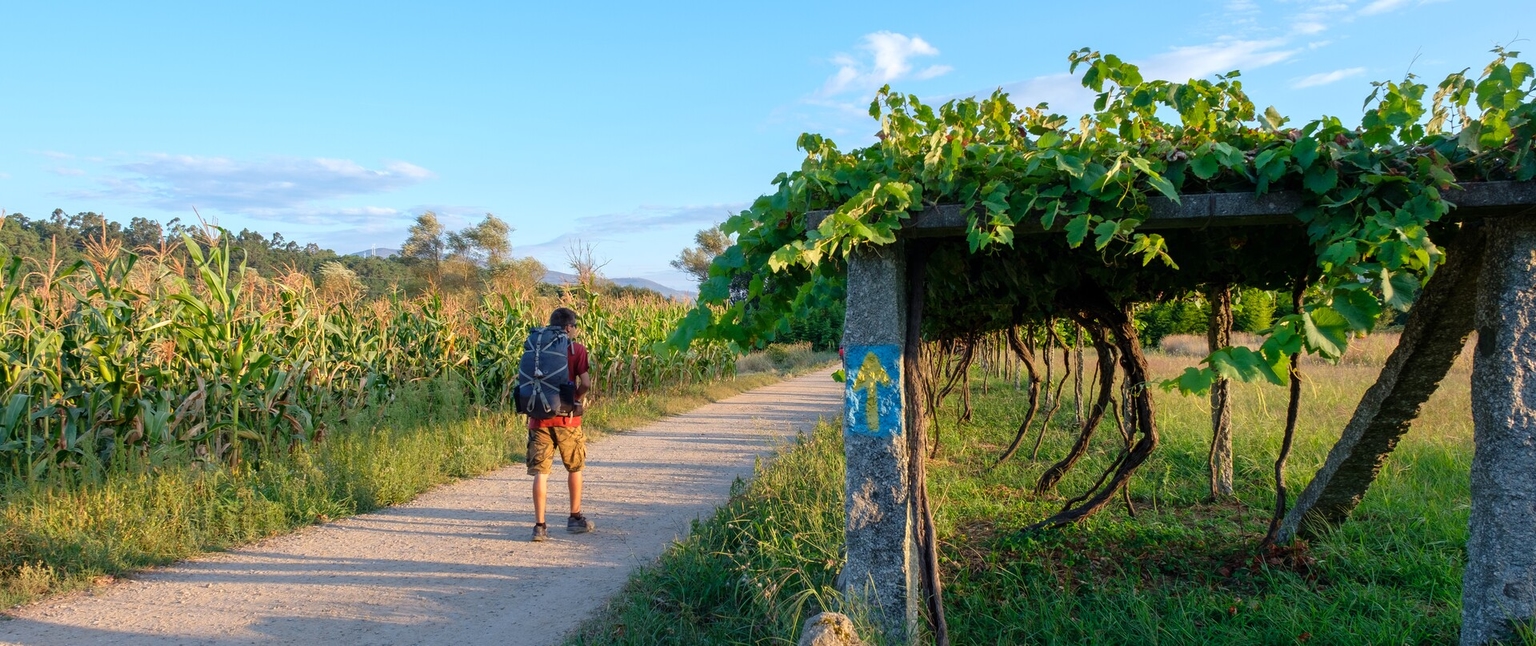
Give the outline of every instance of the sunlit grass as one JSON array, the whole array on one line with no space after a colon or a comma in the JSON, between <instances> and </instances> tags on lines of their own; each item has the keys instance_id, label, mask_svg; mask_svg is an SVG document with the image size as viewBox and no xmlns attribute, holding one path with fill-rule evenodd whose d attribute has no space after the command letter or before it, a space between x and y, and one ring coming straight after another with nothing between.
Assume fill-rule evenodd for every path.
<instances>
[{"instance_id":1,"label":"sunlit grass","mask_svg":"<svg viewBox=\"0 0 1536 646\"><path fill-rule=\"evenodd\" d=\"M1238 385L1234 405L1236 500L1207 503L1208 399L1160 392L1155 395L1162 445L1131 483L1135 519L1119 501L1081 526L1032 534L1020 530L1060 509L1062 498L1040 499L1031 492L1036 478L1070 444L1071 404L1061 407L1036 463L1024 456L988 472L1023 415L1024 396L1009 383L995 379L982 394L977 370L972 423L957 426L958 396L940 414L944 444L930 471L930 489L939 529L948 621L955 644L1442 644L1456 641L1468 509L1471 444L1468 361L1463 357L1403 440L1350 522L1302 550L1269 563L1255 557L1273 502L1272 471L1283 425L1286 392L1273 386ZM807 599L837 607L838 601L826 588L839 568L821 562L841 545L843 451L838 436L823 429L761 469L739 498L637 577L606 614L585 626L575 643L794 643ZM1306 362L1301 428L1286 473L1294 499L1321 464L1362 394L1376 377L1376 364L1351 357L1338 366ZM1091 485L1121 446L1118 430L1106 422L1084 461L1059 485L1060 495L1073 495ZM1194 361L1192 356L1150 356L1155 376L1172 375ZM1374 341L1365 350L1378 362L1390 351L1390 342ZM760 589L755 582L783 579L784 585ZM778 578L794 567L803 574Z\"/></svg>"}]
</instances>

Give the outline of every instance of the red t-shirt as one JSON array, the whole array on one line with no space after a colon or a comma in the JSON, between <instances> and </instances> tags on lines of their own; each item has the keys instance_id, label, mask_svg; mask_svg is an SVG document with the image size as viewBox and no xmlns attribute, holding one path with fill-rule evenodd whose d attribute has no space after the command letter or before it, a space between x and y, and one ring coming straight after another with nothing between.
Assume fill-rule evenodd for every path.
<instances>
[{"instance_id":1,"label":"red t-shirt","mask_svg":"<svg viewBox=\"0 0 1536 646\"><path fill-rule=\"evenodd\" d=\"M568 372L572 382L576 382L579 376L588 373L590 369L588 351L582 344L573 341L568 359ZM562 417L558 416L541 420L530 418L528 426L529 430L551 427L575 427L580 426L581 416Z\"/></svg>"}]
</instances>

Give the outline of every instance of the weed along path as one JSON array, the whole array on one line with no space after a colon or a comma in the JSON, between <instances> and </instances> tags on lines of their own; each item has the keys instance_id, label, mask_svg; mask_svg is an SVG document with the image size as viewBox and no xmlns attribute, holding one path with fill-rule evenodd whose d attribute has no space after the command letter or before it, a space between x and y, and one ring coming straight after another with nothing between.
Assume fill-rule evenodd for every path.
<instances>
[{"instance_id":1,"label":"weed along path","mask_svg":"<svg viewBox=\"0 0 1536 646\"><path fill-rule=\"evenodd\" d=\"M531 543L530 479L521 464L439 488L398 507L347 519L161 569L84 594L71 595L19 609L0 625L0 642L11 644L237 644L260 643L398 644L555 644L624 584L631 569L653 561L673 540L686 534L692 519L706 515L726 499L733 479L750 476L754 459L824 418L833 419L841 412L841 388L823 370L758 389L594 443L589 449L584 508L597 524L595 533L570 536L562 527L568 500L559 465L550 483L550 542Z\"/></svg>"}]
</instances>

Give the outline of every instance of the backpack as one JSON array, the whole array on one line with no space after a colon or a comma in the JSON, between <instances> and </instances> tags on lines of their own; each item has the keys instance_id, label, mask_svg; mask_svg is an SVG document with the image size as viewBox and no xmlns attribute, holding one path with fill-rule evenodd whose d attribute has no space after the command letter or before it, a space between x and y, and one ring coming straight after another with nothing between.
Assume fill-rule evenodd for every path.
<instances>
[{"instance_id":1,"label":"backpack","mask_svg":"<svg viewBox=\"0 0 1536 646\"><path fill-rule=\"evenodd\" d=\"M520 361L514 396L516 411L535 419L548 419L553 417L580 414L573 403L575 391L572 375L568 374L572 342L562 329L552 326L534 330L524 344L524 352Z\"/></svg>"}]
</instances>

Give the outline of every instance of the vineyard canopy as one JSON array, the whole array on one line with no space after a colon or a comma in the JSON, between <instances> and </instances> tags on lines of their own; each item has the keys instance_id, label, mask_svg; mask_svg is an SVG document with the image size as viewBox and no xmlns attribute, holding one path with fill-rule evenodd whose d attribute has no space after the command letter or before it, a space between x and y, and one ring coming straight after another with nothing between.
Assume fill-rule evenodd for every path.
<instances>
[{"instance_id":1,"label":"vineyard canopy","mask_svg":"<svg viewBox=\"0 0 1536 646\"><path fill-rule=\"evenodd\" d=\"M882 87L869 109L879 124L878 143L846 152L819 135L802 135L803 167L775 178L776 189L722 226L738 240L713 263L698 305L673 337L674 346L705 338L760 345L786 327L790 318L847 291L846 365L850 386L844 427L847 485L845 585L875 603L888 635L901 642L919 634L920 598L941 644L945 638L932 517L926 503L924 396L923 341L973 338L991 332L1066 319L1085 331L1099 358L1099 394L1070 457L1048 469L1035 490L1048 489L1073 464L1103 413L1119 369L1125 447L1095 486L1040 526L1073 522L1104 507L1158 444L1148 371L1130 314L1135 304L1238 286L1289 291L1294 308L1265 331L1259 348L1223 347L1163 386L1202 393L1224 378L1290 385L1291 403L1276 473L1277 505L1267 544L1285 516L1284 460L1296 422L1301 354L1338 360L1354 336L1369 334L1390 311L1407 312L1460 241L1479 261L1448 264L1452 276L1429 289L1434 315L1461 308L1446 331L1437 333L1421 313L1404 340L1428 336L1425 347L1458 347L1472 328L1472 308L1444 295L1452 286L1474 285L1480 348L1473 376L1486 386L1473 405L1479 448L1473 467L1473 509L1464 602L1464 644L1508 637L1510 620L1536 615L1536 591L1518 582L1536 574L1536 532L1495 520L1513 514L1536 522L1536 510L1514 504L1536 494L1536 449L1517 440L1536 431L1521 371L1536 359L1535 330L1536 226L1528 216L1536 199L1536 70L1502 47L1481 74L1454 73L1432 88L1413 77L1374 84L1358 128L1326 116L1297 127L1273 108L1258 112L1235 72L1183 83L1143 79L1136 66L1086 48L1069 54L1070 67L1097 96L1093 112L1074 122L1041 106L1018 107L1002 92L932 106ZM1400 346L1328 461L1365 463L1366 485L1410 418L1379 423L1378 415L1412 412L1443 375L1408 376L1395 388L1405 366L1448 363ZM895 375L884 392L860 372ZM1489 218L1489 227L1461 225L1468 218Z\"/></svg>"},{"instance_id":2,"label":"vineyard canopy","mask_svg":"<svg viewBox=\"0 0 1536 646\"><path fill-rule=\"evenodd\" d=\"M1220 353L1181 384L1198 391L1218 373L1284 383L1282 365L1290 354L1303 351L1336 359L1354 333L1367 333L1390 310L1405 311L1444 257L1442 247L1457 229L1446 216L1458 199L1459 184L1536 178L1536 105L1531 99L1536 73L1513 52L1497 47L1494 60L1478 75L1455 73L1433 88L1410 76L1400 82L1375 82L1360 126L1350 129L1337 117L1323 117L1296 128L1273 108L1258 112L1235 72L1183 83L1143 79L1135 65L1085 49L1068 56L1086 86L1098 93L1094 112L1074 121L1040 106L1018 107L1002 92L932 106L883 88L869 108L879 125L877 144L845 152L820 135L803 134L798 143L808 154L800 170L775 177L777 191L730 218L723 227L737 243L716 259L697 306L673 339L678 345L703 337L757 345L784 329L793 313L836 295L851 249L895 243L899 232L963 231L963 240L937 240L929 272L930 339L1052 317L1060 307L1056 297L1091 279L1118 302L1144 302L1174 296L1213 282L1289 289L1297 278L1307 282L1305 311L1279 319L1258 353ZM1499 188L1487 187L1466 197L1499 203ZM1209 216L1230 215L1240 234L1214 226ZM749 281L746 298L732 298L732 279ZM1169 230L1174 221L1194 226Z\"/></svg>"}]
</instances>

